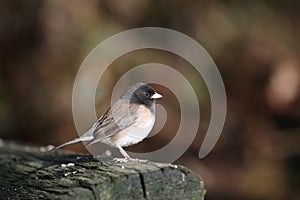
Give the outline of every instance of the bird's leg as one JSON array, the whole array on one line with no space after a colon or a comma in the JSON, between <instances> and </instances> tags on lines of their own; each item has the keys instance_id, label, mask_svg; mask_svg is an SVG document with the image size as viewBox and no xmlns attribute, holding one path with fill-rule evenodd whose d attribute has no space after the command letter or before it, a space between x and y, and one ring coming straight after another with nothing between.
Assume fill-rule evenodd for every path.
<instances>
[{"instance_id":1,"label":"bird's leg","mask_svg":"<svg viewBox=\"0 0 300 200\"><path fill-rule=\"evenodd\" d=\"M119 162L135 161L138 162L148 162L148 160L143 160L132 158L131 158L121 146L117 144L116 147L119 149L120 153L124 156L124 160L123 158L115 158L114 161Z\"/></svg>"},{"instance_id":2,"label":"bird's leg","mask_svg":"<svg viewBox=\"0 0 300 200\"><path fill-rule=\"evenodd\" d=\"M133 160L126 152L120 145L116 144L116 147L119 149L120 153L125 157L123 158L114 158L114 161L119 162L127 162L129 160Z\"/></svg>"},{"instance_id":3,"label":"bird's leg","mask_svg":"<svg viewBox=\"0 0 300 200\"><path fill-rule=\"evenodd\" d=\"M124 157L126 160L131 160L132 159L121 146L117 144L118 145L116 145L120 152Z\"/></svg>"}]
</instances>

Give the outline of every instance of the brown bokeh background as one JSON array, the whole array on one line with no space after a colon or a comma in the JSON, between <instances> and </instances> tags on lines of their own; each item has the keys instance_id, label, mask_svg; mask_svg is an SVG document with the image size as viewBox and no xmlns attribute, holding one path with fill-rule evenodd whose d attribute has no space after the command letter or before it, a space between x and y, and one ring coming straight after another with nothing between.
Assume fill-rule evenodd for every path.
<instances>
[{"instance_id":1,"label":"brown bokeh background","mask_svg":"<svg viewBox=\"0 0 300 200\"><path fill-rule=\"evenodd\" d=\"M113 34L135 27L154 26L169 28L185 33L201 43L217 64L224 80L227 94L228 108L226 122L222 135L214 149L208 156L200 160L197 155L210 118L210 100L204 82L188 63L172 54L153 50L136 51L122 57L113 63L100 82L106 88L97 90L97 111L100 116L110 104L110 93L119 77L131 67L148 62L158 62L172 66L185 75L191 82L196 90L200 101L201 117L200 130L192 146L176 163L186 166L204 178L207 191L206 200L223 199L300 199L300 104L299 100L300 78L299 54L300 50L300 4L296 1L184 1L146 1L130 0L124 1L92 0L88 1L46 0L42 1L26 0L0 1L0 138L41 145L62 143L77 136L72 117L72 89L77 70L85 57L97 44ZM161 133L130 149L134 151L145 151L158 148L170 141L176 132L178 121L178 104L172 92L162 87L156 86L166 97L160 102L166 108L169 116L166 124ZM79 152L86 152L81 143L67 148Z\"/></svg>"}]
</instances>

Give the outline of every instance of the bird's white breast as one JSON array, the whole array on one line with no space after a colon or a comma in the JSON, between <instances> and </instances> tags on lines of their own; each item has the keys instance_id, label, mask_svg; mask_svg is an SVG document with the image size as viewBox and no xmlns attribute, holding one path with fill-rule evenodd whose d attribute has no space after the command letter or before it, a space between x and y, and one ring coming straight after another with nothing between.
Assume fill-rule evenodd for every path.
<instances>
[{"instance_id":1,"label":"bird's white breast","mask_svg":"<svg viewBox=\"0 0 300 200\"><path fill-rule=\"evenodd\" d=\"M111 142L117 144L121 146L129 146L137 143L141 141L146 138L152 129L154 125L155 120L155 116L149 109L144 106L140 106L140 107L137 111L137 116L139 116L134 124L127 128L126 128L111 138Z\"/></svg>"}]
</instances>

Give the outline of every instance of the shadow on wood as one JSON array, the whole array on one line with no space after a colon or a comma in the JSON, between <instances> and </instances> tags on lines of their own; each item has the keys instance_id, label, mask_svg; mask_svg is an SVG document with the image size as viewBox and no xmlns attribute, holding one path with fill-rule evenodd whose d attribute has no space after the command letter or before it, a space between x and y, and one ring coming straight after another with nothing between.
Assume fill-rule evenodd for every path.
<instances>
[{"instance_id":1,"label":"shadow on wood","mask_svg":"<svg viewBox=\"0 0 300 200\"><path fill-rule=\"evenodd\" d=\"M109 158L96 159L89 155L82 155L74 154L62 151L56 152L44 152L39 148L7 142L2 144L0 148L0 184L1 198L5 199L9 198L16 199L195 199L199 200L204 198L205 192L202 179L184 167L168 164L149 162L144 163L134 162L118 163Z\"/></svg>"}]
</instances>

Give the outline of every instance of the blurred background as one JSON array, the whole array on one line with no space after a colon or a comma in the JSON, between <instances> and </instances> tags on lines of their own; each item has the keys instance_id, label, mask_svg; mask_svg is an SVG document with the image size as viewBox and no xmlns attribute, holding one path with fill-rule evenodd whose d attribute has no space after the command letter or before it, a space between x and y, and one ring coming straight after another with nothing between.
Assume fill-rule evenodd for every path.
<instances>
[{"instance_id":1,"label":"blurred background","mask_svg":"<svg viewBox=\"0 0 300 200\"><path fill-rule=\"evenodd\" d=\"M210 120L210 98L202 79L188 63L174 55L166 52L151 50L136 51L123 56L114 62L105 73L99 84L105 85L105 89L97 90L96 103L99 117L110 105L110 94L115 84L123 73L136 65L151 62L158 62L172 66L185 75L195 88L200 102L201 116L200 129L196 139L189 149L176 163L186 166L204 178L207 191L206 199L210 200L225 199L255 200L300 199L300 67L299 61L300 45L300 3L296 1L190 1L186 2L177 0L169 1L132 0L122 1L94 0L86 1L46 0L42 1L28 0L1 0L0 5L0 138L7 140L11 140L39 145L60 144L77 136L72 116L72 89L75 76L80 65L89 52L100 42L112 35L131 28L150 26L156 26L174 29L190 36L204 46L219 68L226 88L228 104L227 116L223 132L213 151L206 158L199 160L197 155ZM167 122L160 133L129 149L133 151L145 151L161 147L169 142L176 132L178 121L178 105L172 93L165 88L157 86L157 90L164 94L165 98L160 102L168 112ZM87 152L81 143L66 148L78 152Z\"/></svg>"}]
</instances>

